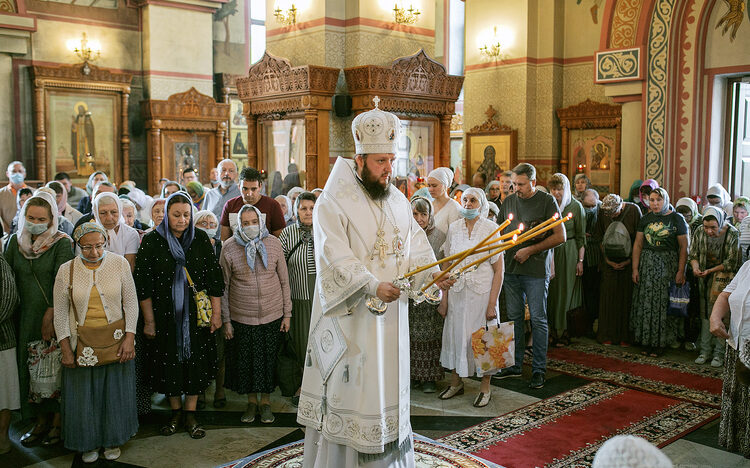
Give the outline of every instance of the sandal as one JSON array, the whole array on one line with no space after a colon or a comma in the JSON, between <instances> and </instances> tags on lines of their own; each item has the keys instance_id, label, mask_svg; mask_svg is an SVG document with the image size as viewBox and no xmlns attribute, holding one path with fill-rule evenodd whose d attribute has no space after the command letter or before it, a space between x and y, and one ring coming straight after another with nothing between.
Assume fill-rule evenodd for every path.
<instances>
[{"instance_id":1,"label":"sandal","mask_svg":"<svg viewBox=\"0 0 750 468\"><path fill-rule=\"evenodd\" d=\"M185 425L185 429L189 435L193 439L201 439L205 437L206 433L205 429L197 422L193 414L189 414L186 418Z\"/></svg>"},{"instance_id":2,"label":"sandal","mask_svg":"<svg viewBox=\"0 0 750 468\"><path fill-rule=\"evenodd\" d=\"M47 424L35 424L35 426L26 433L21 436L20 440L21 444L25 447L31 447L35 445L43 439L46 435L50 428Z\"/></svg>"},{"instance_id":3,"label":"sandal","mask_svg":"<svg viewBox=\"0 0 750 468\"><path fill-rule=\"evenodd\" d=\"M52 446L58 444L61 440L61 430L60 426L52 426L52 427L45 437L43 439L41 443L44 446Z\"/></svg>"},{"instance_id":4,"label":"sandal","mask_svg":"<svg viewBox=\"0 0 750 468\"><path fill-rule=\"evenodd\" d=\"M226 407L227 401L226 397L223 397L219 398L214 398L213 403L213 407L219 409Z\"/></svg>"},{"instance_id":5,"label":"sandal","mask_svg":"<svg viewBox=\"0 0 750 468\"><path fill-rule=\"evenodd\" d=\"M182 414L182 410L173 410L171 419L168 423L161 427L160 434L164 436L170 436L176 433L179 426Z\"/></svg>"},{"instance_id":6,"label":"sandal","mask_svg":"<svg viewBox=\"0 0 750 468\"><path fill-rule=\"evenodd\" d=\"M438 398L442 400L446 400L458 395L464 395L464 387L463 383L458 386L454 387L450 386L443 391L439 394Z\"/></svg>"}]
</instances>

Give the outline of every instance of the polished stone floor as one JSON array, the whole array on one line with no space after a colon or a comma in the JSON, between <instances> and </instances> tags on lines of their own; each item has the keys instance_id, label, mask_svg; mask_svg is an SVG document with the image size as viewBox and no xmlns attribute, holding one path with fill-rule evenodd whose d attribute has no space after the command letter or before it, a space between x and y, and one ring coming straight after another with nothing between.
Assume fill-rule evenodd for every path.
<instances>
[{"instance_id":1,"label":"polished stone floor","mask_svg":"<svg viewBox=\"0 0 750 468\"><path fill-rule=\"evenodd\" d=\"M295 409L286 398L277 393L272 396L272 408L277 420L271 425L240 423L240 417L246 406L246 397L227 391L228 405L220 410L212 408L213 387L208 392L207 409L200 414L199 419L207 429L207 436L201 440L193 440L183 431L169 437L160 436L157 429L169 416L168 405L162 396L155 396L153 406L155 412L142 420L139 433L122 448L122 456L115 462L100 461L93 465L83 465L79 455L71 453L61 447L24 449L16 440L29 427L16 420L11 427L11 437L16 441L10 454L0 456L0 467L69 467L73 466L152 467L168 468L177 467L211 467L304 438L304 432L295 421ZM585 384L586 380L548 371L546 385L541 390L528 389L529 374L520 379L508 379L493 385L491 402L486 408L473 408L472 403L480 382L465 378L466 394L447 401L439 400L435 394L426 394L418 389L412 390L411 418L414 431L424 436L435 439L549 397ZM723 450L718 445L718 419L666 446L663 450L678 467L750 467L750 460ZM691 362L695 355L684 351L670 351L664 358ZM442 382L438 389L444 388L448 383Z\"/></svg>"}]
</instances>

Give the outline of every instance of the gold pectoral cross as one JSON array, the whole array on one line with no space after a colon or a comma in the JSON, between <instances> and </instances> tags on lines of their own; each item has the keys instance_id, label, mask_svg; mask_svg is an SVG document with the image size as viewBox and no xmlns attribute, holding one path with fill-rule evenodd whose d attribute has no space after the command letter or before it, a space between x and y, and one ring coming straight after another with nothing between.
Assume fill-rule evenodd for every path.
<instances>
[{"instance_id":1,"label":"gold pectoral cross","mask_svg":"<svg viewBox=\"0 0 750 468\"><path fill-rule=\"evenodd\" d=\"M385 261L387 254L388 245L385 239L385 232L380 228L377 233L377 238L374 247L374 252L370 259L374 259L375 255L379 257L381 261L381 267L385 268Z\"/></svg>"}]
</instances>

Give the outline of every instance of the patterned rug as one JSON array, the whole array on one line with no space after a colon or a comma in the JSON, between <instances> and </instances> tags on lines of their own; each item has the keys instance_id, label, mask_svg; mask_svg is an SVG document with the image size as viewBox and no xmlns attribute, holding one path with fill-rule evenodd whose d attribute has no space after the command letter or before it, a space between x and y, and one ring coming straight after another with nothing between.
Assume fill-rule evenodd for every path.
<instances>
[{"instance_id":1,"label":"patterned rug","mask_svg":"<svg viewBox=\"0 0 750 468\"><path fill-rule=\"evenodd\" d=\"M716 409L645 392L625 388L604 382L593 382L576 389L560 394L442 438L437 441L510 468L535 466L554 467L590 467L595 453L604 442L615 435L626 434L641 436L660 447L664 446L718 417L720 412Z\"/></svg>"},{"instance_id":2,"label":"patterned rug","mask_svg":"<svg viewBox=\"0 0 750 468\"><path fill-rule=\"evenodd\" d=\"M415 435L414 443L415 449L415 460L417 468L494 468L498 466L493 463L487 463L472 456L449 447ZM248 457L222 466L221 468L302 468L304 445L303 440L267 451L261 454Z\"/></svg>"},{"instance_id":3,"label":"patterned rug","mask_svg":"<svg viewBox=\"0 0 750 468\"><path fill-rule=\"evenodd\" d=\"M549 348L546 368L559 372L591 380L604 381L627 387L720 408L721 404L722 375L723 369L677 362L645 356L609 346L585 344L574 344L564 348Z\"/></svg>"}]
</instances>

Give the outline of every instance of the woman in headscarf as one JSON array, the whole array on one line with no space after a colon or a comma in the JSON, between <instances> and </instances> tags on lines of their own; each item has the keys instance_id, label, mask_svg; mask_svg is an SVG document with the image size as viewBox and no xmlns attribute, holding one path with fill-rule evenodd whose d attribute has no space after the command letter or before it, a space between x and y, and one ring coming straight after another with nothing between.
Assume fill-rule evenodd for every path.
<instances>
[{"instance_id":1,"label":"woman in headscarf","mask_svg":"<svg viewBox=\"0 0 750 468\"><path fill-rule=\"evenodd\" d=\"M107 232L106 250L125 257L131 265L131 271L135 266L135 260L138 250L140 242L140 237L137 231L133 228L127 225L122 215L121 199L117 197L114 193L104 192L96 196L93 203L92 208L95 221L104 228Z\"/></svg>"},{"instance_id":2,"label":"woman in headscarf","mask_svg":"<svg viewBox=\"0 0 750 468\"><path fill-rule=\"evenodd\" d=\"M586 190L592 188L591 181L588 176L584 173L580 173L575 175L573 183L575 191L574 198L580 202L583 202L583 198Z\"/></svg>"},{"instance_id":3,"label":"woman in headscarf","mask_svg":"<svg viewBox=\"0 0 750 468\"><path fill-rule=\"evenodd\" d=\"M57 205L56 208L55 214L58 218L58 230L59 230L70 236L72 235L74 229L74 225L67 219L62 215L57 212ZM54 199L56 199L56 192L51 188L46 186L40 188L35 191L35 194L38 194L42 192L46 192L48 194Z\"/></svg>"},{"instance_id":4,"label":"woman in headscarf","mask_svg":"<svg viewBox=\"0 0 750 468\"><path fill-rule=\"evenodd\" d=\"M623 201L618 194L609 194L603 199L592 237L595 244L601 246L600 266L601 280L597 340L604 344L612 344L629 345L631 341L629 320L631 311L633 282L632 283L631 257L627 256L627 245L621 241L629 242L632 250L642 213L636 204ZM610 239L616 239L619 226L609 227L616 222L620 222L627 233L627 239L620 238L620 243L611 242ZM608 244L604 246L605 234Z\"/></svg>"},{"instance_id":5,"label":"woman in headscarf","mask_svg":"<svg viewBox=\"0 0 750 468\"><path fill-rule=\"evenodd\" d=\"M438 312L438 306L424 301L417 304L409 298L409 324L411 371L411 380L420 385L424 393L436 393L436 382L443 379L444 374L440 359L444 319ZM441 249L446 239L446 235L435 227L431 203L427 198L418 197L412 197L411 203L413 216L419 227L423 229L437 259L443 258Z\"/></svg>"},{"instance_id":6,"label":"woman in headscarf","mask_svg":"<svg viewBox=\"0 0 750 468\"><path fill-rule=\"evenodd\" d=\"M485 190L488 201L495 203L499 207L502 203L501 184L499 180L491 180L487 185Z\"/></svg>"},{"instance_id":7,"label":"woman in headscarf","mask_svg":"<svg viewBox=\"0 0 750 468\"><path fill-rule=\"evenodd\" d=\"M167 181L163 186L161 190L160 198L165 200L175 193L179 191L183 191L183 192L187 193L183 187L179 183L175 181Z\"/></svg>"},{"instance_id":8,"label":"woman in headscarf","mask_svg":"<svg viewBox=\"0 0 750 468\"><path fill-rule=\"evenodd\" d=\"M46 186L54 190L56 195L56 201L58 210L58 214L64 217L74 225L83 216L80 212L68 204L68 192L64 185L57 181L50 181Z\"/></svg>"},{"instance_id":9,"label":"woman in headscarf","mask_svg":"<svg viewBox=\"0 0 750 468\"><path fill-rule=\"evenodd\" d=\"M79 257L63 264L57 274L54 289L55 310L54 315L55 330L61 346L63 371L62 388L63 439L65 448L82 453L83 463L92 463L98 459L100 449L104 448L104 455L107 460L114 460L120 457L120 446L126 443L138 430L134 360L135 354L135 335L138 318L137 296L129 262L123 256L106 252L107 231L97 223L84 223L75 230L73 237L81 252ZM89 365L76 360L76 346L82 346L78 339L79 327L85 327L90 330L107 326L122 321L108 341L122 340L117 346L119 361L104 365Z\"/></svg>"},{"instance_id":10,"label":"woman in headscarf","mask_svg":"<svg viewBox=\"0 0 750 468\"><path fill-rule=\"evenodd\" d=\"M688 306L688 316L686 320L685 335L685 344L686 350L691 351L696 349L695 343L700 335L701 324L700 313L700 299L698 279L693 274L692 268L686 268L686 280L690 285L690 296ZM684 197L679 199L675 205L675 210L682 215L688 225L689 230L688 240L691 240L697 228L702 225L703 216L699 212L697 203L692 199L688 197Z\"/></svg>"},{"instance_id":11,"label":"woman in headscarf","mask_svg":"<svg viewBox=\"0 0 750 468\"><path fill-rule=\"evenodd\" d=\"M699 212L697 203L692 199L688 197L683 197L678 200L675 206L675 210L684 217L685 220L689 227L691 237L697 227L702 225L702 216Z\"/></svg>"},{"instance_id":12,"label":"woman in headscarf","mask_svg":"<svg viewBox=\"0 0 750 468\"><path fill-rule=\"evenodd\" d=\"M200 182L196 181L192 181L187 184L186 189L192 200L196 210L200 211L202 209L205 197L205 191L203 186Z\"/></svg>"},{"instance_id":13,"label":"woman in headscarf","mask_svg":"<svg viewBox=\"0 0 750 468\"><path fill-rule=\"evenodd\" d=\"M19 221L25 202L34 195L34 191L28 187L23 187L17 191L16 198L16 206L17 210L15 215L11 223L10 231L8 233L9 235L17 232L18 230Z\"/></svg>"},{"instance_id":14,"label":"woman in headscarf","mask_svg":"<svg viewBox=\"0 0 750 468\"><path fill-rule=\"evenodd\" d=\"M707 207L708 206L716 206L722 209L726 205L731 202L731 197L724 187L720 183L716 183L710 187L707 191L706 199L708 203Z\"/></svg>"},{"instance_id":15,"label":"woman in headscarf","mask_svg":"<svg viewBox=\"0 0 750 468\"><path fill-rule=\"evenodd\" d=\"M161 224L165 216L166 199L160 198L158 199L154 199L150 207L148 207L148 212L150 216L149 227L146 231L147 233L152 231Z\"/></svg>"},{"instance_id":16,"label":"woman in headscarf","mask_svg":"<svg viewBox=\"0 0 750 468\"><path fill-rule=\"evenodd\" d=\"M643 181L639 179L636 179L631 186L628 193L628 197L625 201L638 205L640 201L639 193L640 195L640 188L643 183Z\"/></svg>"},{"instance_id":17,"label":"woman in headscarf","mask_svg":"<svg viewBox=\"0 0 750 468\"><path fill-rule=\"evenodd\" d=\"M258 408L257 394L261 393L260 406L261 423L271 424L275 419L270 407L270 395L276 387L275 374L282 333L289 331L292 308L288 272L281 241L268 233L264 215L254 205L244 205L238 213L238 224L232 237L223 242L220 263L224 274L225 290L222 302L222 315L225 336L228 341L225 346L226 372L225 387L241 394L248 394L248 403L246 411L241 417L241 422L252 423L255 419Z\"/></svg>"},{"instance_id":18,"label":"woman in headscarf","mask_svg":"<svg viewBox=\"0 0 750 468\"><path fill-rule=\"evenodd\" d=\"M735 273L741 265L741 254L739 248L739 233L727 220L726 214L719 207L709 206L704 209L702 225L697 228L693 234L689 256L689 260L693 275L698 281L700 296L700 311L701 323L699 355L695 363L704 364L711 358L711 367L722 367L724 358L724 343L713 337L710 332L709 319L714 303L710 293L715 273L722 272Z\"/></svg>"},{"instance_id":19,"label":"woman in headscarf","mask_svg":"<svg viewBox=\"0 0 750 468\"><path fill-rule=\"evenodd\" d=\"M450 386L439 395L439 399L448 399L463 393L464 389L462 378L477 375L482 378L479 393L472 404L476 407L485 407L491 400L490 379L491 375L484 375L474 364L472 345L472 333L498 318L498 298L503 281L504 265L502 254L497 254L479 265L477 269L464 275L458 279L449 292L444 292L442 301L438 310L445 319L442 339L441 362L442 366L452 371ZM450 225L442 250L445 255L449 256L473 247L497 229L497 225L487 219L488 205L484 191L474 188L468 188L463 192L460 212L461 218ZM488 254L480 253L471 255L458 264L459 269Z\"/></svg>"},{"instance_id":20,"label":"woman in headscarf","mask_svg":"<svg viewBox=\"0 0 750 468\"><path fill-rule=\"evenodd\" d=\"M579 277L583 275L584 257L586 242L586 219L583 207L580 202L572 197L569 179L563 174L555 172L548 182L548 187L558 204L560 211L565 215L572 213L573 217L564 222L567 238L565 243L556 247L554 251L555 274L549 283L548 302L549 339L551 345L562 346L570 344L567 320L567 312L583 305L582 283Z\"/></svg>"},{"instance_id":21,"label":"woman in headscarf","mask_svg":"<svg viewBox=\"0 0 750 468\"><path fill-rule=\"evenodd\" d=\"M732 222L735 228L739 228L742 222L748 215L748 209L750 206L750 200L746 197L738 197L734 202L732 208Z\"/></svg>"},{"instance_id":22,"label":"woman in headscarf","mask_svg":"<svg viewBox=\"0 0 750 468\"><path fill-rule=\"evenodd\" d=\"M448 191L452 184L454 175L452 171L445 167L439 167L430 172L427 178L427 187L429 192L433 199L434 217L434 224L437 229L446 234L451 223L452 223L460 218L459 211L461 205L457 202L449 197Z\"/></svg>"},{"instance_id":23,"label":"woman in headscarf","mask_svg":"<svg viewBox=\"0 0 750 468\"><path fill-rule=\"evenodd\" d=\"M649 196L652 191L659 187L659 184L653 179L646 179L641 185L639 192L639 206L644 216L650 212L650 207Z\"/></svg>"},{"instance_id":24,"label":"woman in headscarf","mask_svg":"<svg viewBox=\"0 0 750 468\"><path fill-rule=\"evenodd\" d=\"M19 439L24 446L31 446L41 441L43 445L53 445L59 442L61 437L59 403L56 398L42 398L38 395L29 395L28 343L37 340L51 341L55 336L52 292L56 274L61 265L73 258L72 239L58 230L57 204L52 196L44 191L26 200L19 221L18 232L9 238L5 252L5 258L14 272L20 298L20 306L18 320L18 362L21 403L21 415L25 419L36 415L36 425Z\"/></svg>"},{"instance_id":25,"label":"woman in headscarf","mask_svg":"<svg viewBox=\"0 0 750 468\"><path fill-rule=\"evenodd\" d=\"M682 333L683 320L678 317L668 316L669 286L672 281L681 286L685 281L685 268L687 260L688 236L688 227L683 217L675 211L671 210L667 191L662 188L655 188L649 195L650 210L640 221L632 254L632 279L635 284L631 314L631 328L634 332L636 342L646 348L642 353L657 357L662 354L665 346L677 344Z\"/></svg>"},{"instance_id":26,"label":"woman in headscarf","mask_svg":"<svg viewBox=\"0 0 750 468\"><path fill-rule=\"evenodd\" d=\"M77 210L84 215L90 213L92 208L92 195L97 185L102 182L108 182L109 180L107 175L102 171L96 171L89 176L89 177L85 187L88 195L83 197L78 203Z\"/></svg>"},{"instance_id":27,"label":"woman in headscarf","mask_svg":"<svg viewBox=\"0 0 750 468\"><path fill-rule=\"evenodd\" d=\"M203 231L194 229L192 202L187 194L178 191L166 200L167 213L156 229L145 236L138 252L134 276L144 321L144 333L152 342L152 383L154 391L165 394L169 399L172 415L170 419L161 429L161 434L167 436L174 434L182 422L191 438L198 439L205 436L205 431L194 417L198 396L206 390L216 371L215 339L211 334L221 326L220 304L224 288L221 270L208 237ZM194 291L207 291L213 311L210 327L198 327Z\"/></svg>"},{"instance_id":28,"label":"woman in headscarf","mask_svg":"<svg viewBox=\"0 0 750 468\"><path fill-rule=\"evenodd\" d=\"M295 223L293 210L293 206L290 198L284 195L279 195L275 197L275 201L280 205L287 227Z\"/></svg>"},{"instance_id":29,"label":"woman in headscarf","mask_svg":"<svg viewBox=\"0 0 750 468\"><path fill-rule=\"evenodd\" d=\"M316 200L315 196L309 192L304 192L296 198L294 210L296 222L283 230L279 238L288 267L292 306L292 315L290 329L290 338L297 357L300 375L304 368L307 349L316 275L316 271L313 232L313 211ZM292 400L295 405L299 400L299 389Z\"/></svg>"}]
</instances>

